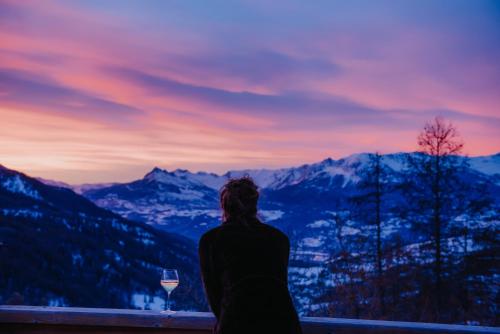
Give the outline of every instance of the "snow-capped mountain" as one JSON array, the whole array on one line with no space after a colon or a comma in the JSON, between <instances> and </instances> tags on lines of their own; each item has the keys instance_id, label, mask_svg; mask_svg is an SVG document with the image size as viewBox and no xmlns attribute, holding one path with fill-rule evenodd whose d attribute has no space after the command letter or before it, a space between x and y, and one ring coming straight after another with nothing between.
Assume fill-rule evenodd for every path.
<instances>
[{"instance_id":1,"label":"snow-capped mountain","mask_svg":"<svg viewBox=\"0 0 500 334\"><path fill-rule=\"evenodd\" d=\"M194 181L207 187L218 191L228 179L240 177L246 175L250 175L260 188L278 189L288 185L299 183L306 179L311 179L320 174L334 176L341 175L346 178L346 182L352 181L356 182L356 176L353 175L353 171L367 163L369 158L369 153L360 153L336 160L327 158L320 162L311 164L306 164L296 167L276 169L255 169L231 170L221 175L201 171L194 173L184 169L179 169L169 172L156 166L149 174L158 174L167 173L170 177L170 182L175 178ZM467 158L471 169L490 176L500 175L500 153L488 156L482 156ZM119 185L121 183L103 183L71 185L68 183L40 178L36 178L40 181L49 185L69 188L80 194L93 190ZM384 154L381 161L394 171L399 172L403 170L406 153ZM162 181L168 183L168 177Z\"/></svg>"},{"instance_id":2,"label":"snow-capped mountain","mask_svg":"<svg viewBox=\"0 0 500 334\"><path fill-rule=\"evenodd\" d=\"M218 200L218 191L228 179L248 175L253 178L262 191L261 216L267 222L286 220L285 212L296 211L297 214L309 211L308 207L319 207L324 211L331 209L332 203L341 199L348 195L359 180L357 171L368 163L370 154L363 153L336 160L329 158L317 163L303 165L296 167L277 169L253 169L229 171L222 175L201 172L195 173L178 169L170 172L156 167L141 179L133 182L108 186L100 185L92 189L84 190L82 194L99 205L131 219L139 220L167 230L183 234L196 240L203 232L219 223L220 219ZM488 157L468 158L472 170L493 179L500 174L500 160L499 154ZM404 168L404 164L407 153L383 155L382 161L396 177Z\"/></svg>"},{"instance_id":3,"label":"snow-capped mountain","mask_svg":"<svg viewBox=\"0 0 500 334\"><path fill-rule=\"evenodd\" d=\"M202 224L208 220L215 222L219 215L217 208L217 191L199 181L200 174L194 174L179 170L170 172L155 167L151 172L147 173L144 178L130 183L113 185L109 187L98 188L84 191L84 195L100 206L111 210L127 218L148 223L172 232L179 232L187 236L194 237L197 228L192 224L193 219L200 219ZM187 231L185 226L192 226L194 231Z\"/></svg>"},{"instance_id":4,"label":"snow-capped mountain","mask_svg":"<svg viewBox=\"0 0 500 334\"><path fill-rule=\"evenodd\" d=\"M370 154L362 153L336 160L329 158L316 163L281 169L254 169L230 171L221 175L201 172L195 173L179 169L172 171L154 168L141 179L128 183L107 185L97 185L91 189L83 190L82 194L98 205L130 219L147 223L159 229L178 233L197 241L202 233L220 223L220 211L218 201L218 191L228 179L248 175L254 179L261 191L259 214L262 220L286 232L291 240L290 287L297 306L303 315L322 307L317 301L324 289L331 288L335 281L328 269L329 264L341 253L364 254L373 247L375 227L362 221L355 208L350 207L349 199L356 191L360 178L358 171L366 167L370 160ZM465 158L470 166L462 177L469 183L481 182L483 188L493 196L495 208L484 213L480 221L470 226L480 234L494 234L500 227L498 208L500 201L500 153L492 156ZM422 246L429 242L409 221L398 216L397 208L401 201L402 194L395 190L384 198L384 217L382 225L382 237L386 246L394 242L402 243L409 254L418 255ZM405 170L408 153L382 155L382 163L387 167L389 183L398 184ZM445 249L454 250L460 248L460 240L450 238ZM374 270L368 258L363 266L367 270ZM481 249L478 245L471 244L469 249ZM457 221L464 218L456 217Z\"/></svg>"},{"instance_id":5,"label":"snow-capped mountain","mask_svg":"<svg viewBox=\"0 0 500 334\"><path fill-rule=\"evenodd\" d=\"M316 163L281 169L254 169L230 171L222 175L203 173L192 173L186 170L168 171L156 168L139 180L129 183L85 191L83 195L100 205L128 218L143 221L164 230L176 232L196 240L203 232L221 223L218 202L218 190L228 179L248 175L259 185L261 192L259 214L263 221L281 229L289 235L292 247L290 274L290 288L299 308L304 312L310 311L318 292L317 281L325 281L327 261L347 247L357 245L357 252L364 252L372 245L374 226L360 222L352 208L348 208L348 198L354 194L360 178L358 171L368 164L370 156L363 153L336 160L329 158ZM490 182L491 192L500 203L500 188L497 183L500 170L498 155L487 157L467 158L470 165L466 177L471 183L481 180ZM410 222L400 219L394 214L384 216L382 236L387 244L396 239L410 246L425 242ZM390 182L397 183L405 167L406 153L384 155L381 162L387 167ZM387 208L397 207L401 194L396 192L385 199ZM485 219L494 222L484 228L498 229L494 219L496 212L490 212Z\"/></svg>"},{"instance_id":6,"label":"snow-capped mountain","mask_svg":"<svg viewBox=\"0 0 500 334\"><path fill-rule=\"evenodd\" d=\"M182 282L177 291L176 301L186 309L202 309L206 306L199 278L198 263L195 245L192 241L183 237L156 229L149 225L128 220L95 204L65 187L47 185L22 173L0 166L0 305L14 296L21 296L25 303L33 305L115 307L127 308L142 307L146 304L157 309L162 308L164 293L159 285L160 269L165 266L178 268L182 276Z\"/></svg>"}]
</instances>

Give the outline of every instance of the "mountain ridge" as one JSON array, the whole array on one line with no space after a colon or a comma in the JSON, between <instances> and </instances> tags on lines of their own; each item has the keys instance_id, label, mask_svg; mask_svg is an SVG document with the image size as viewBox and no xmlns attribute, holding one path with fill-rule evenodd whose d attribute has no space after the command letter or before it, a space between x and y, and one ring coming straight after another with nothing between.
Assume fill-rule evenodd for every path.
<instances>
[{"instance_id":1,"label":"mountain ridge","mask_svg":"<svg viewBox=\"0 0 500 334\"><path fill-rule=\"evenodd\" d=\"M295 302L301 314L321 309L321 289L334 288L335 277L328 267L342 254L369 255L374 238L374 226L359 216L359 208L353 207L349 199L356 195L359 176L357 170L366 166L370 154L364 153L352 155L338 160L328 158L316 163L281 169L252 169L233 171L220 175L200 172L192 173L184 169L169 171L155 167L142 178L128 183L113 184L103 187L95 186L83 191L83 195L99 207L105 208L129 220L150 224L153 229L176 233L190 239L193 248L200 235L221 223L221 215L218 199L218 188L231 177L238 177L248 173L260 186L259 217L262 221L280 229L289 236L291 246L289 275L290 289ZM500 204L500 191L499 154L491 156L473 158L469 168L461 170L464 181L477 184L492 195L494 204L490 209L475 218L476 222L468 228L473 237L467 245L468 249L487 254L491 251L486 244L479 244L480 237L494 235L499 227L498 215ZM381 225L383 244L389 248L402 249L410 253L410 258L421 257L419 250L429 243L428 236L414 227L409 219L402 217L397 208L404 203L403 194L397 188L385 194L383 204L383 221ZM405 159L409 153L383 155L382 161L388 168L389 184L396 184L401 181L405 170ZM460 238L448 237L445 248L449 255L462 248ZM27 188L11 181L8 186L17 191ZM491 280L495 271L488 266L484 277ZM461 218L456 216L450 223L451 228L457 228ZM367 256L367 263L360 264L365 268L372 268ZM17 212L21 215L26 213L19 207ZM426 260L426 252L420 261L424 264ZM188 262L190 266L198 266L192 261ZM11 196L17 196L15 192L10 192ZM0 179L0 191L3 184Z\"/></svg>"},{"instance_id":2,"label":"mountain ridge","mask_svg":"<svg viewBox=\"0 0 500 334\"><path fill-rule=\"evenodd\" d=\"M327 203L341 199L353 191L358 180L357 170L369 162L369 153L358 153L336 160L328 158L314 164L304 164L296 167L276 169L249 169L229 171L224 174L192 173L184 169L178 169L171 171L155 167L141 179L126 183L117 184L107 187L96 187L82 193L83 195L96 203L130 219L142 221L176 233L184 234L196 240L199 235L212 226L216 226L220 220L220 213L218 201L218 191L228 179L247 175L252 177L261 190L260 212L264 220L275 221L283 217L282 213L294 207L319 205L326 209ZM473 158L470 170L499 184L500 176L500 161L496 156ZM382 155L382 161L391 171L392 177L397 179L404 169L407 155L413 153L398 153ZM481 173L485 168L488 174Z\"/></svg>"},{"instance_id":3,"label":"mountain ridge","mask_svg":"<svg viewBox=\"0 0 500 334\"><path fill-rule=\"evenodd\" d=\"M158 166L154 167L141 178L145 178L148 174L161 172L166 173L180 177L190 177L215 190L219 190L226 180L232 177L240 177L246 174L253 175L258 183L261 181L260 188L265 188L269 186L269 180L265 180L265 176L275 175L293 170L297 170L309 168L313 166L336 163L344 161L350 163L355 162L356 158L366 158L373 153L362 152L356 153L337 159L329 157L317 162L300 164L296 166L276 168L258 168L229 170L223 173L219 174L212 172L201 171L193 172L187 169L177 168L171 171L169 171ZM484 155L471 157L465 156L460 156L468 159L473 169L488 175L493 175L500 174L500 152L490 155ZM102 188L115 185L125 184L135 181L124 182L89 183L79 184L70 184L59 181L40 178L36 178L49 185L61 186L69 188L80 194L90 190ZM396 167L397 163L393 161L388 163L387 159L393 157L400 157L418 152L398 152L394 153L382 154L385 163L392 168Z\"/></svg>"},{"instance_id":4,"label":"mountain ridge","mask_svg":"<svg viewBox=\"0 0 500 334\"><path fill-rule=\"evenodd\" d=\"M2 247L0 253L0 303L4 303L15 294L21 295L25 303L36 305L106 307L136 308L146 306L161 309L164 295L159 283L160 268L165 266L179 268L184 283L177 290L177 299L187 309L204 309L206 305L199 279L198 262L194 243L183 236L158 230L147 224L126 219L113 212L99 206L70 189L47 185L23 173L3 167L0 171L0 243Z\"/></svg>"}]
</instances>

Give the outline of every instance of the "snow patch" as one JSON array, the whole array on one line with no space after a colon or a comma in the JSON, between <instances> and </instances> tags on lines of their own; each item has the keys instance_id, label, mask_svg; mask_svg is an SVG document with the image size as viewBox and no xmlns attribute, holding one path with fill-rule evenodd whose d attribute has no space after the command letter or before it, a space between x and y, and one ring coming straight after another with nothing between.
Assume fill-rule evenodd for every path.
<instances>
[{"instance_id":1,"label":"snow patch","mask_svg":"<svg viewBox=\"0 0 500 334\"><path fill-rule=\"evenodd\" d=\"M145 294L140 293L136 293L132 295L131 302L134 307L145 310L149 310L160 311L164 309L165 302L166 302L164 298L157 296L153 296ZM172 303L172 297L171 300Z\"/></svg>"},{"instance_id":2,"label":"snow patch","mask_svg":"<svg viewBox=\"0 0 500 334\"><path fill-rule=\"evenodd\" d=\"M26 182L18 175L14 175L13 177L8 178L4 180L2 184L3 188L10 192L22 194L35 199L41 200L40 194L35 190Z\"/></svg>"},{"instance_id":3,"label":"snow patch","mask_svg":"<svg viewBox=\"0 0 500 334\"><path fill-rule=\"evenodd\" d=\"M326 220L318 220L314 222L307 225L307 227L314 228L328 227L330 226L330 222Z\"/></svg>"},{"instance_id":4,"label":"snow patch","mask_svg":"<svg viewBox=\"0 0 500 334\"><path fill-rule=\"evenodd\" d=\"M265 221L271 221L279 219L284 215L284 212L280 210L260 210L259 213L260 217L261 215L263 219Z\"/></svg>"},{"instance_id":5,"label":"snow patch","mask_svg":"<svg viewBox=\"0 0 500 334\"><path fill-rule=\"evenodd\" d=\"M342 227L341 233L343 236L350 235L354 235L359 233L362 231L359 229L347 226L343 226L345 227Z\"/></svg>"},{"instance_id":6,"label":"snow patch","mask_svg":"<svg viewBox=\"0 0 500 334\"><path fill-rule=\"evenodd\" d=\"M490 175L500 174L500 154L495 154L497 155L488 156L474 157L470 158L469 162L471 168L485 174Z\"/></svg>"},{"instance_id":7,"label":"snow patch","mask_svg":"<svg viewBox=\"0 0 500 334\"><path fill-rule=\"evenodd\" d=\"M302 240L302 244L309 247L319 247L323 245L323 237L311 238L313 237L308 237L303 239Z\"/></svg>"},{"instance_id":8,"label":"snow patch","mask_svg":"<svg viewBox=\"0 0 500 334\"><path fill-rule=\"evenodd\" d=\"M4 209L0 212L2 212L2 214L6 216L23 217L39 218L45 215L42 212L34 210L24 209Z\"/></svg>"}]
</instances>

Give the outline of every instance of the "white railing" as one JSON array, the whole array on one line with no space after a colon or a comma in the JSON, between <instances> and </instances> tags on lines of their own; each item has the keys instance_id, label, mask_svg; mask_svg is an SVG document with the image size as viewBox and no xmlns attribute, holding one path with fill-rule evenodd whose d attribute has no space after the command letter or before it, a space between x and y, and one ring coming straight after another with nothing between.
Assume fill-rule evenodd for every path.
<instances>
[{"instance_id":1,"label":"white railing","mask_svg":"<svg viewBox=\"0 0 500 334\"><path fill-rule=\"evenodd\" d=\"M91 308L61 307L21 306L0 305L0 333L69 333L73 332L100 333L110 330L115 332L138 333L146 333L155 332L160 329L162 333L210 333L214 323L214 318L211 313L195 312L177 312L169 317L156 311ZM500 333L500 328L496 327L468 326L425 323L367 320L328 318L302 317L301 322L304 334L349 333L353 334L386 333Z\"/></svg>"}]
</instances>

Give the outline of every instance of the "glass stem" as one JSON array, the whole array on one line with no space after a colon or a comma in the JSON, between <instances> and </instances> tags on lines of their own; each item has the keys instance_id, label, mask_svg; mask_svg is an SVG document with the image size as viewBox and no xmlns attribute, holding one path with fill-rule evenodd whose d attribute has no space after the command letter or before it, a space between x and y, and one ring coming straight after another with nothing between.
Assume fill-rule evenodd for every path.
<instances>
[{"instance_id":1,"label":"glass stem","mask_svg":"<svg viewBox=\"0 0 500 334\"><path fill-rule=\"evenodd\" d=\"M167 292L167 300L166 307L167 311L170 311L170 292Z\"/></svg>"}]
</instances>

